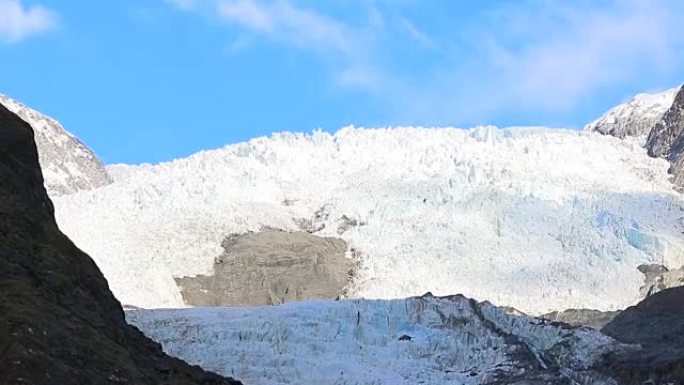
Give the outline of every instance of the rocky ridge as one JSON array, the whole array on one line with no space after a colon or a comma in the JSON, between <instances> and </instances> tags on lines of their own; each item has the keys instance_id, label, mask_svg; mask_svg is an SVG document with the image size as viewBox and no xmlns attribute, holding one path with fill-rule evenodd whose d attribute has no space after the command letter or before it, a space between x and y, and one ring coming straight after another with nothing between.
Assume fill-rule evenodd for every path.
<instances>
[{"instance_id":1,"label":"rocky ridge","mask_svg":"<svg viewBox=\"0 0 684 385\"><path fill-rule=\"evenodd\" d=\"M590 132L598 132L602 134L623 138L630 136L647 136L654 126L671 106L680 87L676 87L660 93L641 93L636 95L628 102L617 106L611 109L597 119L585 126L584 130Z\"/></svg>"},{"instance_id":2,"label":"rocky ridge","mask_svg":"<svg viewBox=\"0 0 684 385\"><path fill-rule=\"evenodd\" d=\"M147 338L137 329L127 324L121 306L109 290L107 282L93 261L60 232L55 221L53 205L45 190L33 132L30 125L0 104L0 383L11 385L60 385L103 384L236 385L240 383L205 371L164 354L160 345Z\"/></svg>"},{"instance_id":3,"label":"rocky ridge","mask_svg":"<svg viewBox=\"0 0 684 385\"><path fill-rule=\"evenodd\" d=\"M0 93L0 104L17 115L32 126L34 131L36 144L38 148L40 162L46 187L50 196L57 196L95 188L110 184L112 180L102 163L90 149L72 134L65 130L57 121L38 112Z\"/></svg>"},{"instance_id":4,"label":"rocky ridge","mask_svg":"<svg viewBox=\"0 0 684 385\"><path fill-rule=\"evenodd\" d=\"M668 171L672 176L672 182L679 191L684 190L684 87L679 87L655 94L639 94L630 101L626 103L615 107L593 122L585 126L585 131L596 132L621 138L632 136L641 137L646 137L645 147L650 156L663 158L669 161L671 166Z\"/></svg>"},{"instance_id":5,"label":"rocky ridge","mask_svg":"<svg viewBox=\"0 0 684 385\"><path fill-rule=\"evenodd\" d=\"M673 176L673 182L679 189L684 189L684 88L677 93L677 94L671 106L650 132L646 145L649 155L656 157L661 157L667 159L671 165L669 171Z\"/></svg>"},{"instance_id":6,"label":"rocky ridge","mask_svg":"<svg viewBox=\"0 0 684 385\"><path fill-rule=\"evenodd\" d=\"M571 326L584 326L599 330L611 321L621 312L619 311L602 311L590 309L569 309L565 310L552 312L540 316L540 318L549 320L553 322L560 322L565 323Z\"/></svg>"}]
</instances>

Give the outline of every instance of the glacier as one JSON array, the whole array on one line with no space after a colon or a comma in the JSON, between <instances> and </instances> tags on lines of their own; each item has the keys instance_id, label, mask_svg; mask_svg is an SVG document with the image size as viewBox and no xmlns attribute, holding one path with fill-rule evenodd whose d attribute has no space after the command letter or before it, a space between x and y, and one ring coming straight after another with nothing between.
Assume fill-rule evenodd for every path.
<instances>
[{"instance_id":1,"label":"glacier","mask_svg":"<svg viewBox=\"0 0 684 385\"><path fill-rule=\"evenodd\" d=\"M589 132L531 127L500 128L488 126L470 129L403 127L371 129L347 127L336 132L280 133L154 165L110 165L106 169L115 182L97 189L53 197L59 227L98 263L118 299L125 304L146 308L185 307L174 278L210 274L214 260L222 253L221 242L225 236L270 228L300 232L302 221L312 223L316 235L340 237L351 246L348 255L357 266L357 273L346 292L352 298L388 299L409 297L429 292L444 296L456 293L536 314L569 308L620 309L639 301L643 277L636 266L655 262L675 269L684 264L684 200L668 180L666 160L649 158L639 138L620 139ZM352 218L357 225L338 232Z\"/></svg>"},{"instance_id":2,"label":"glacier","mask_svg":"<svg viewBox=\"0 0 684 385\"><path fill-rule=\"evenodd\" d=\"M301 384L305 385L462 384L552 383L557 384L618 384L610 378L594 370L603 354L622 348L616 341L592 329L571 327L529 317L512 315L488 303L479 303L459 295L442 298L427 295L400 300L356 300L300 302L268 307L131 310L126 313L127 320L163 346L165 352L217 373L239 378L246 383L257 385Z\"/></svg>"}]
</instances>

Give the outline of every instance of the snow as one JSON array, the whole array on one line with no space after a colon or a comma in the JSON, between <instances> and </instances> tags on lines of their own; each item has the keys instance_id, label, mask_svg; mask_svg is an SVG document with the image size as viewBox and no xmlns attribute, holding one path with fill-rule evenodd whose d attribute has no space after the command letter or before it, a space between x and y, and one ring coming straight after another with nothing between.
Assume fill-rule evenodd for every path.
<instances>
[{"instance_id":1,"label":"snow","mask_svg":"<svg viewBox=\"0 0 684 385\"><path fill-rule=\"evenodd\" d=\"M136 310L127 312L127 320L161 344L166 352L209 370L256 385L307 384L316 385L427 384L480 384L530 371L529 367L544 366L557 360L561 366L561 372L571 378L588 369L600 355L616 347L614 340L595 331L583 328L565 329L555 324L528 317L513 316L487 303L479 304L462 297L438 298L430 297L395 300L358 300L301 302L271 307L249 308L204 308L173 310Z\"/></svg>"},{"instance_id":2,"label":"snow","mask_svg":"<svg viewBox=\"0 0 684 385\"><path fill-rule=\"evenodd\" d=\"M80 190L96 188L111 182L105 170L104 166L91 150L87 147L72 134L64 129L57 121L42 114L0 93L0 103L31 125L33 129L46 188L49 193L54 196L72 193Z\"/></svg>"},{"instance_id":3,"label":"snow","mask_svg":"<svg viewBox=\"0 0 684 385\"><path fill-rule=\"evenodd\" d=\"M640 93L627 102L611 109L596 120L586 126L584 130L590 132L597 132L622 138L629 136L633 136L645 138L653 127L662 117L667 110L672 106L675 96L681 87L677 87L658 93Z\"/></svg>"},{"instance_id":4,"label":"snow","mask_svg":"<svg viewBox=\"0 0 684 385\"><path fill-rule=\"evenodd\" d=\"M635 269L641 263L661 263L673 268L684 264L684 201L668 181L666 160L649 158L636 138L618 139L597 134L539 128L421 128L365 129L347 127L334 134L317 131L311 134L282 133L156 165L116 165L107 167L115 182L105 187L54 198L59 227L97 262L114 293L123 304L147 308L184 306L173 278L210 273L214 259L222 253L220 243L226 235L272 227L295 232L299 218L313 221L320 236L335 236L344 215L361 223L340 235L353 250L359 269L349 291L351 297L389 299L420 295L429 291L437 295L464 294L470 297L516 308L532 314L571 308L620 309L637 302L643 276Z\"/></svg>"}]
</instances>

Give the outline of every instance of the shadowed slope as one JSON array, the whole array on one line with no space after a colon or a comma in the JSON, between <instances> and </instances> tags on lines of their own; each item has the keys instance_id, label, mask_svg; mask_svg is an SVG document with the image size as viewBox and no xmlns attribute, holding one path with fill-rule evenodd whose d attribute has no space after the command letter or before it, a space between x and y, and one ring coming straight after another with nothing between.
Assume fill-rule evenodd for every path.
<instances>
[{"instance_id":1,"label":"shadowed slope","mask_svg":"<svg viewBox=\"0 0 684 385\"><path fill-rule=\"evenodd\" d=\"M651 383L660 384L673 383L680 384L684 376L684 287L677 287L658 292L624 311L602 329L602 332L622 342L632 344L639 344L642 349L621 351L609 356L606 362L609 372L619 377L627 384L634 384Z\"/></svg>"},{"instance_id":2,"label":"shadowed slope","mask_svg":"<svg viewBox=\"0 0 684 385\"><path fill-rule=\"evenodd\" d=\"M45 191L32 128L4 107L0 105L0 384L239 384L165 355L158 344L145 337L135 328L126 324L121 306L111 293L103 276L92 260L61 233L55 222L52 204Z\"/></svg>"}]
</instances>

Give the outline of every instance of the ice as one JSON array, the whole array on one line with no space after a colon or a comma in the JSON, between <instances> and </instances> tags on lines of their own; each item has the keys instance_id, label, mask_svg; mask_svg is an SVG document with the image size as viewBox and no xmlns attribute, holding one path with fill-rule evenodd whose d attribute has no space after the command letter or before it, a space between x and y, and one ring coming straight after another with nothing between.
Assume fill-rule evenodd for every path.
<instances>
[{"instance_id":1,"label":"ice","mask_svg":"<svg viewBox=\"0 0 684 385\"><path fill-rule=\"evenodd\" d=\"M538 319L513 316L487 303L480 304L463 297L440 298L428 297L386 301L380 300L316 301L257 308L203 308L175 310L137 310L127 312L128 321L162 344L165 351L206 369L238 378L246 383L260 385L308 384L312 385L449 384L473 384L492 383L495 377L500 381L559 365L558 372L549 371L553 380L568 379L578 380L599 356L617 346L613 340L595 331L582 328L567 329Z\"/></svg>"},{"instance_id":2,"label":"ice","mask_svg":"<svg viewBox=\"0 0 684 385\"><path fill-rule=\"evenodd\" d=\"M591 133L533 127L459 129L406 127L371 129L346 127L334 134L318 131L311 133L281 133L155 165L108 166L115 184L54 199L58 223L64 232L95 259L121 303L147 308L184 306L173 278L211 273L213 261L222 251L220 244L225 236L269 227L297 232L300 218L314 222L320 236L339 236L337 230L346 215L360 223L341 234L352 250L360 269L349 288L350 297L388 299L420 295L429 291L437 295L462 294L535 314L568 308L618 309L637 302L643 277L635 267L656 261L675 268L684 264L683 199L668 180L666 160L649 158L637 139L620 139Z\"/></svg>"}]
</instances>

